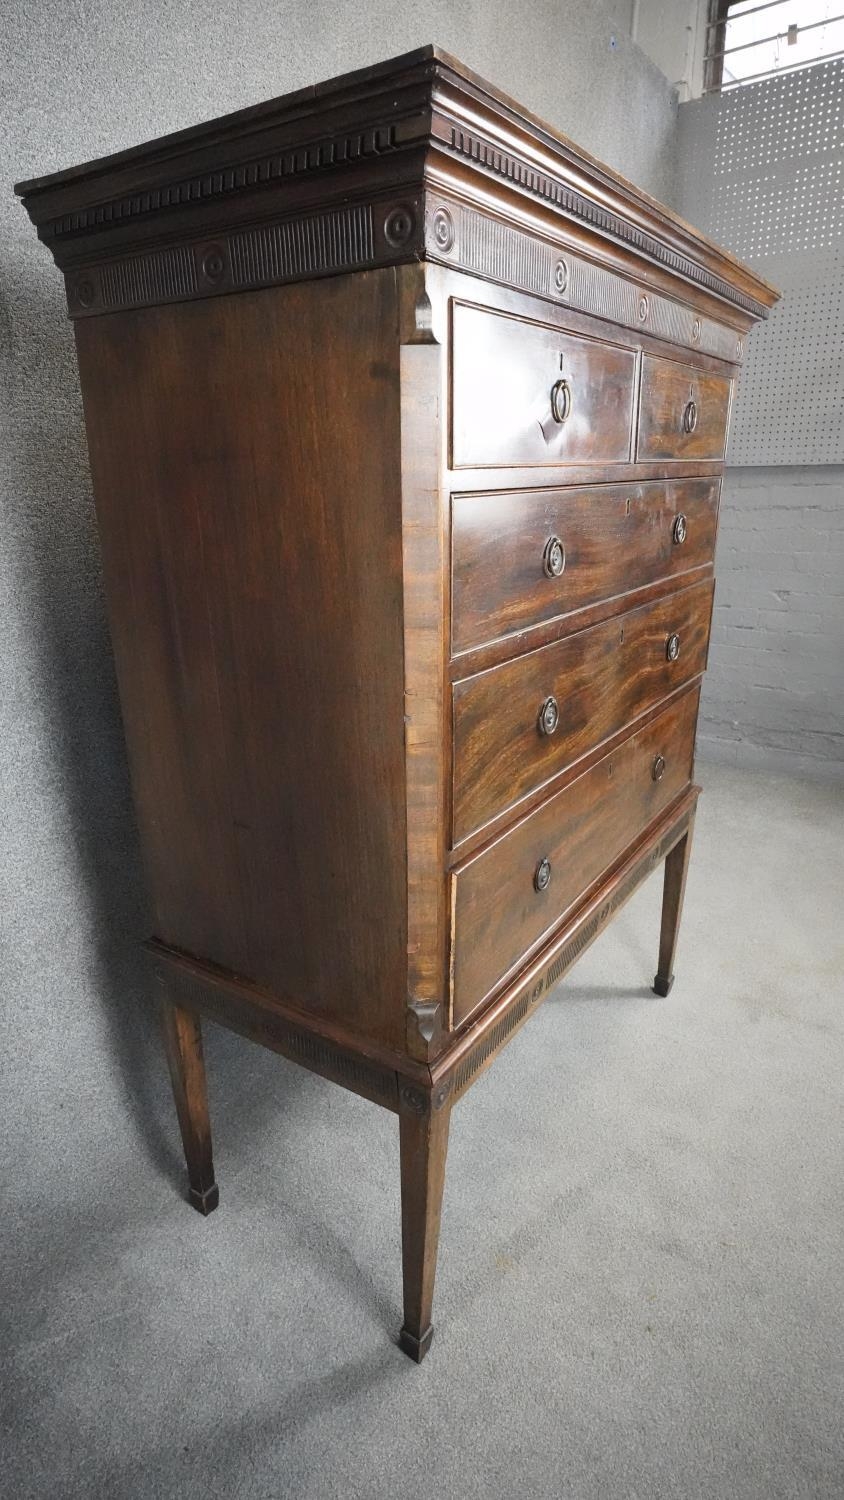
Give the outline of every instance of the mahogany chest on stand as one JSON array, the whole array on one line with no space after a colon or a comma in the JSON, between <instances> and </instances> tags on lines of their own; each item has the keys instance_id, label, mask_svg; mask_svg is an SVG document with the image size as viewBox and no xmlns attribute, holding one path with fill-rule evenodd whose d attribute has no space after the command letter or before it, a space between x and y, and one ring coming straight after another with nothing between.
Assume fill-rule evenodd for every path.
<instances>
[{"instance_id":1,"label":"mahogany chest on stand","mask_svg":"<svg viewBox=\"0 0 844 1500\"><path fill-rule=\"evenodd\" d=\"M398 1114L401 1158L405 1351L419 1361L427 1352L450 1111L643 878L664 862L665 886L655 991L669 992L697 794L692 765L700 681L706 663L719 494L732 389L749 330L777 295L752 272L434 47L17 188L64 275L76 341L122 711L155 927L151 945L193 1205L206 1214L217 1205L199 1021L208 1016Z\"/></svg>"}]
</instances>

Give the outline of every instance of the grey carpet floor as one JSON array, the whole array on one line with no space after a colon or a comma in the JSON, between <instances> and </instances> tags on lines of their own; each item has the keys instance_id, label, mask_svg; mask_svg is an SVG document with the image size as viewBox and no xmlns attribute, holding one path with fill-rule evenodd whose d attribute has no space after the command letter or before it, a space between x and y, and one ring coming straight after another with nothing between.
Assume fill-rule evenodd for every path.
<instances>
[{"instance_id":1,"label":"grey carpet floor","mask_svg":"<svg viewBox=\"0 0 844 1500\"><path fill-rule=\"evenodd\" d=\"M164 1093L151 1086L149 1107L170 1142L165 1151L103 1152L101 1169L87 1157L54 1203L17 1198L3 1216L4 1397L0 1489L11 1497L200 1497L205 1500L528 1497L813 1500L844 1495L842 1050L844 799L836 789L707 767L674 991L666 1001L652 996L660 884L652 878L453 1114L432 1353L418 1369L394 1345L400 1313L397 1127L394 1118L210 1027L208 1057L221 1208L205 1222L181 1201L175 1128Z\"/></svg>"}]
</instances>

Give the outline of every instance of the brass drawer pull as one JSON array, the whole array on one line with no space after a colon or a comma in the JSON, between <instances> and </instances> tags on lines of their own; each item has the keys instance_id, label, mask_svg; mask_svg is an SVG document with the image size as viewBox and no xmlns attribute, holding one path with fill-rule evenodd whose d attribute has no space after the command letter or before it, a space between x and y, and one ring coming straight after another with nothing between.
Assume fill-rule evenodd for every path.
<instances>
[{"instance_id":1,"label":"brass drawer pull","mask_svg":"<svg viewBox=\"0 0 844 1500\"><path fill-rule=\"evenodd\" d=\"M697 405L694 399L690 399L686 404L683 415L683 429L686 434L692 434L696 429L698 418L698 410Z\"/></svg>"},{"instance_id":2,"label":"brass drawer pull","mask_svg":"<svg viewBox=\"0 0 844 1500\"><path fill-rule=\"evenodd\" d=\"M543 554L543 569L547 577L555 578L560 576L564 571L566 559L564 544L558 536L552 536L546 543Z\"/></svg>"},{"instance_id":3,"label":"brass drawer pull","mask_svg":"<svg viewBox=\"0 0 844 1500\"><path fill-rule=\"evenodd\" d=\"M551 735L556 731L559 721L559 711L557 701L553 696L549 696L542 705L538 718L538 728L540 734L546 736Z\"/></svg>"},{"instance_id":4,"label":"brass drawer pull","mask_svg":"<svg viewBox=\"0 0 844 1500\"><path fill-rule=\"evenodd\" d=\"M551 407L554 420L559 424L563 424L568 418L571 412L572 400L570 383L564 378L560 378L554 385L551 392Z\"/></svg>"},{"instance_id":5,"label":"brass drawer pull","mask_svg":"<svg viewBox=\"0 0 844 1500\"><path fill-rule=\"evenodd\" d=\"M661 755L657 755L653 761L652 770L652 777L654 782L658 782L662 777L666 769L666 763L665 758Z\"/></svg>"},{"instance_id":6,"label":"brass drawer pull","mask_svg":"<svg viewBox=\"0 0 844 1500\"><path fill-rule=\"evenodd\" d=\"M678 514L675 518L672 530L672 539L674 544L680 545L685 542L687 534L687 520L685 514Z\"/></svg>"},{"instance_id":7,"label":"brass drawer pull","mask_svg":"<svg viewBox=\"0 0 844 1500\"><path fill-rule=\"evenodd\" d=\"M675 632L669 635L666 640L665 649L666 658L669 662L673 662L678 659L680 652L680 639L679 634Z\"/></svg>"},{"instance_id":8,"label":"brass drawer pull","mask_svg":"<svg viewBox=\"0 0 844 1500\"><path fill-rule=\"evenodd\" d=\"M543 892L549 887L551 876L551 865L549 860L546 856L537 864L534 876L534 884L535 890L539 893Z\"/></svg>"}]
</instances>

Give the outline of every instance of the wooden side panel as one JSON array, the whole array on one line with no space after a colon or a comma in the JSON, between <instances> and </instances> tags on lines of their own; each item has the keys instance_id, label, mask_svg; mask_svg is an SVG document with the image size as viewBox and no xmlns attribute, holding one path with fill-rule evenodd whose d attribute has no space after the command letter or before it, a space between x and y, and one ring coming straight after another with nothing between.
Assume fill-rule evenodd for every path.
<instances>
[{"instance_id":1,"label":"wooden side panel","mask_svg":"<svg viewBox=\"0 0 844 1500\"><path fill-rule=\"evenodd\" d=\"M396 1045L404 1040L406 922L399 367L394 271L386 270L201 302L174 305L79 322L76 331L117 667L137 805L158 939L256 983L301 1008Z\"/></svg>"}]
</instances>

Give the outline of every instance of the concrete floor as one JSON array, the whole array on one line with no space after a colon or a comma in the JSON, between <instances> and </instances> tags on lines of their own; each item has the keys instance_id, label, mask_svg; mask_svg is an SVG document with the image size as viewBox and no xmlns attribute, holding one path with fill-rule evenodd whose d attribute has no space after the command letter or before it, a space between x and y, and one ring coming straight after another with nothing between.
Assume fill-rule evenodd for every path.
<instances>
[{"instance_id":1,"label":"concrete floor","mask_svg":"<svg viewBox=\"0 0 844 1500\"><path fill-rule=\"evenodd\" d=\"M432 1354L417 1369L395 1347L400 1311L397 1127L394 1118L210 1027L208 1049L221 1209L205 1222L180 1201L173 1121L163 1092L153 1094L173 1147L163 1162L140 1150L75 1176L61 1203L21 1202L4 1216L8 1246L0 1275L6 1374L0 1483L10 1497L199 1497L204 1500L559 1497L575 1500L819 1499L844 1495L844 1310L842 1065L844 798L840 789L706 767L674 990L667 1001L652 997L660 884L651 879L454 1113Z\"/></svg>"}]
</instances>

